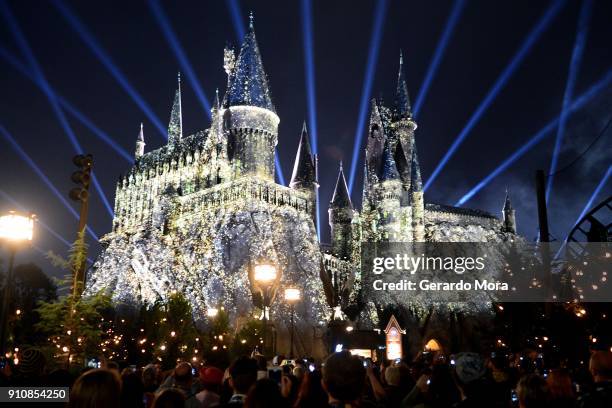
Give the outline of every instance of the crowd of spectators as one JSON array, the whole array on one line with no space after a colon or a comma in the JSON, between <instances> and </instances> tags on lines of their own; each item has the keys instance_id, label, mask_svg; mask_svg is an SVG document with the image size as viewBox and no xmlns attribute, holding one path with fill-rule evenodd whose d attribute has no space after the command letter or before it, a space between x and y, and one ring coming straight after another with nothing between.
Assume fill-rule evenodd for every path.
<instances>
[{"instance_id":1,"label":"crowd of spectators","mask_svg":"<svg viewBox=\"0 0 612 408\"><path fill-rule=\"evenodd\" d=\"M101 368L86 370L75 380L67 370L57 369L47 373L43 354L35 348L23 352L19 368L4 366L0 375L0 386L70 386L69 408L97 407L170 408L243 407L252 408L369 407L438 408L449 407L468 408L475 407L498 408L608 408L612 407L612 351L593 351L588 364L588 376L567 368L544 368L524 355L514 361L506 355L491 355L486 358L476 353L466 352L448 356L438 353L423 353L411 361L396 360L378 363L355 356L347 351L335 352L319 365L311 359L283 360L280 356L269 362L261 355L238 357L229 367L193 366L187 362L179 362L174 369L164 372L154 363L141 368L131 366L121 369L116 362L104 362Z\"/></svg>"}]
</instances>

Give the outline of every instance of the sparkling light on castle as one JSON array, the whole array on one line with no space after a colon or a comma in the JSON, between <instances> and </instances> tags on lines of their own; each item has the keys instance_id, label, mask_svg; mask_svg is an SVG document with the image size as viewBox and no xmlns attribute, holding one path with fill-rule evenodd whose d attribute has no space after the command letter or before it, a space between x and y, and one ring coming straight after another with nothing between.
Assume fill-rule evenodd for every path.
<instances>
[{"instance_id":1,"label":"sparkling light on castle","mask_svg":"<svg viewBox=\"0 0 612 408\"><path fill-rule=\"evenodd\" d=\"M225 50L224 66L228 79L224 98L217 96L212 108L212 122L208 129L184 137L182 127L180 77L168 128L168 144L145 154L145 141L142 127L136 143L134 166L117 183L112 231L101 239L104 249L88 273L86 295L107 289L115 301L135 305L165 299L173 290L183 293L193 306L195 319L206 323L207 309L223 306L237 324L261 304L252 274L253 266L259 262L273 263L280 271L273 289L280 294L288 286L302 289L302 300L295 306L302 333L312 333L312 327L324 324L337 306L347 307L360 296L360 242L502 241L515 234L514 212L507 197L502 221L486 212L425 203L415 140L416 123L412 117L401 57L395 104L390 109L380 101L372 100L365 157L362 210L353 208L341 165L329 210L331 245L320 244L316 234L317 160L311 153L306 127L303 128L289 187L275 183L275 147L279 141L278 126L280 119L274 109L252 23L238 54ZM288 314L289 308L279 295L274 297L270 311L271 320ZM277 319L279 326L289 319Z\"/></svg>"}]
</instances>

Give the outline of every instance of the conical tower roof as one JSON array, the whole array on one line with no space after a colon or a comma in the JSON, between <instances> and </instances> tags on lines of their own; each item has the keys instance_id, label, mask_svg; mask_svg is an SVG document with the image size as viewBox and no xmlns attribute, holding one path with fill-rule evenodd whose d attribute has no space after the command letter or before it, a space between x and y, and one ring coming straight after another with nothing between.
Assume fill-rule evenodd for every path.
<instances>
[{"instance_id":1,"label":"conical tower roof","mask_svg":"<svg viewBox=\"0 0 612 408\"><path fill-rule=\"evenodd\" d=\"M143 124L141 121L140 126L140 130L137 138L137 142L143 142L144 144L144 137Z\"/></svg>"},{"instance_id":2,"label":"conical tower roof","mask_svg":"<svg viewBox=\"0 0 612 408\"><path fill-rule=\"evenodd\" d=\"M411 106L409 94L404 72L403 63L403 55L400 49L400 60L398 77L398 81L396 90L395 113L399 119L410 118L412 114L411 110Z\"/></svg>"},{"instance_id":3,"label":"conical tower roof","mask_svg":"<svg viewBox=\"0 0 612 408\"><path fill-rule=\"evenodd\" d=\"M168 128L168 141L170 144L179 141L182 137L182 115L181 92L181 86L180 71L178 77L178 84L174 100L169 123Z\"/></svg>"},{"instance_id":4,"label":"conical tower roof","mask_svg":"<svg viewBox=\"0 0 612 408\"><path fill-rule=\"evenodd\" d=\"M513 206L512 206L508 189L506 189L505 201L504 204L503 211L506 212L511 211L513 210Z\"/></svg>"},{"instance_id":5,"label":"conical tower roof","mask_svg":"<svg viewBox=\"0 0 612 408\"><path fill-rule=\"evenodd\" d=\"M230 77L229 87L224 105L231 106L243 105L260 107L273 111L275 111L271 98L268 84L255 34L252 16L248 32L243 41L240 52Z\"/></svg>"},{"instance_id":6,"label":"conical tower roof","mask_svg":"<svg viewBox=\"0 0 612 408\"><path fill-rule=\"evenodd\" d=\"M330 201L330 206L334 208L353 208L345 177L344 175L342 163L340 163L339 173L338 176L337 181L331 202Z\"/></svg>"},{"instance_id":7,"label":"conical tower roof","mask_svg":"<svg viewBox=\"0 0 612 408\"><path fill-rule=\"evenodd\" d=\"M386 181L399 180L400 176L398 171L397 166L392 153L389 141L387 140L385 143L383 151L381 170L380 177L382 181Z\"/></svg>"},{"instance_id":8,"label":"conical tower roof","mask_svg":"<svg viewBox=\"0 0 612 408\"><path fill-rule=\"evenodd\" d=\"M292 187L297 184L302 183L312 183L316 181L316 174L314 162L312 156L306 124L304 121L293 170L290 186Z\"/></svg>"}]
</instances>

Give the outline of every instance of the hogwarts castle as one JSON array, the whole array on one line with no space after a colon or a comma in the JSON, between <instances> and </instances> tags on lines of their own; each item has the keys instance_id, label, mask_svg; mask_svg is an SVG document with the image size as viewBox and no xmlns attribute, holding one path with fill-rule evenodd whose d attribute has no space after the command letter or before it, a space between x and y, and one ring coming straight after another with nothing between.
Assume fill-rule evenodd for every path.
<instances>
[{"instance_id":1,"label":"hogwarts castle","mask_svg":"<svg viewBox=\"0 0 612 408\"><path fill-rule=\"evenodd\" d=\"M298 325L298 351L311 354L320 338L313 329L332 318L345 318L343 310L364 302L360 298L360 247L362 242L480 241L503 240L515 232L514 213L507 198L502 221L485 212L425 203L415 140L416 123L413 119L401 59L395 106L389 109L380 100L372 102L364 169L363 201L360 213L352 203L341 166L329 208L331 245L319 243L316 232L317 158L312 155L305 125L302 132L289 187L275 183L275 147L279 141L278 126L280 120L273 105L252 22L237 57L232 50L225 50L224 65L228 78L224 97L216 95L209 129L183 136L180 79L171 112L166 146L146 153L142 126L136 142L135 164L117 183L112 231L100 239L105 248L87 274L86 294L107 290L117 303L151 304L166 297L175 290L184 293L193 306L195 319L207 325L207 310L223 306L237 325L262 306L252 267L258 263L273 263L279 272L273 286L270 318L279 333L285 332L289 306L279 298L284 288L297 287L303 294L295 309ZM363 324L376 325L377 317L366 312Z\"/></svg>"}]
</instances>

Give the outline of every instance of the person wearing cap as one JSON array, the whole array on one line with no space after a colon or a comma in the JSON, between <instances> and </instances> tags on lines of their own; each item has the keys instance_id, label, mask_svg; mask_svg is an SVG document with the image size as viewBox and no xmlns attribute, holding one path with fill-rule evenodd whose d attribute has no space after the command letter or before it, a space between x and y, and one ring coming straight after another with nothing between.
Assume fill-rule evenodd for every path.
<instances>
[{"instance_id":1,"label":"person wearing cap","mask_svg":"<svg viewBox=\"0 0 612 408\"><path fill-rule=\"evenodd\" d=\"M200 402L202 407L206 408L219 405L220 397L220 390L223 380L224 372L217 368L212 366L210 367L201 367L199 371L199 377L203 390L196 394L196 399Z\"/></svg>"}]
</instances>

